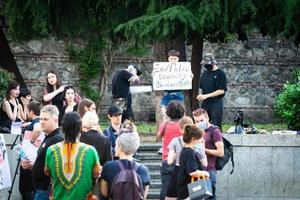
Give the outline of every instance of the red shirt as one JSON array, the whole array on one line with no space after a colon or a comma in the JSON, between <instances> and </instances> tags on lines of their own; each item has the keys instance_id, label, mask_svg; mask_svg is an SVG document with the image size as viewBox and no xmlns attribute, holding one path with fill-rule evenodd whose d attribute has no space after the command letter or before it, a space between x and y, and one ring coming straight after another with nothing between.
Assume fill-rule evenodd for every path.
<instances>
[{"instance_id":1,"label":"red shirt","mask_svg":"<svg viewBox=\"0 0 300 200\"><path fill-rule=\"evenodd\" d=\"M172 139L175 137L181 136L182 134L181 129L180 131L179 121L170 121L163 123L160 125L159 132L161 133L163 145L161 146L163 147L162 160L167 160L168 154L169 149L167 148Z\"/></svg>"}]
</instances>

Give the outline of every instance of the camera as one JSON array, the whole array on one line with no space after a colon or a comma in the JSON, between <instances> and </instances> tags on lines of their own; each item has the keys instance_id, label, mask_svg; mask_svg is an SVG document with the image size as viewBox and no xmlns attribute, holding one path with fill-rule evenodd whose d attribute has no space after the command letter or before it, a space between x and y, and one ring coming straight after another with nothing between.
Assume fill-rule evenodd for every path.
<instances>
[{"instance_id":1,"label":"camera","mask_svg":"<svg viewBox=\"0 0 300 200\"><path fill-rule=\"evenodd\" d=\"M237 125L242 125L243 127L244 115L243 111L239 110L240 111L237 111L236 115L234 117L234 121L236 124Z\"/></svg>"},{"instance_id":2,"label":"camera","mask_svg":"<svg viewBox=\"0 0 300 200\"><path fill-rule=\"evenodd\" d=\"M244 114L243 111L239 110L234 117L234 121L236 125L235 124L235 129L234 134L243 134L245 133L243 125L244 118Z\"/></svg>"}]
</instances>

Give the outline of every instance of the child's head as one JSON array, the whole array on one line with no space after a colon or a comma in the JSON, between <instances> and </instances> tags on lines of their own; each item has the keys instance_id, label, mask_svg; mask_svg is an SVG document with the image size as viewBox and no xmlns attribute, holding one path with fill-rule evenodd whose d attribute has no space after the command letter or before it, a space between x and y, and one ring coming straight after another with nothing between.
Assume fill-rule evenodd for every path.
<instances>
[{"instance_id":1,"label":"child's head","mask_svg":"<svg viewBox=\"0 0 300 200\"><path fill-rule=\"evenodd\" d=\"M189 124L185 126L184 129L183 137L183 141L188 144L193 143L198 143L199 141L203 136L204 135L204 131L196 126L197 125L191 124Z\"/></svg>"},{"instance_id":2,"label":"child's head","mask_svg":"<svg viewBox=\"0 0 300 200\"><path fill-rule=\"evenodd\" d=\"M179 61L180 53L179 51L175 50L170 50L168 53L168 61L171 62L178 62Z\"/></svg>"},{"instance_id":3,"label":"child's head","mask_svg":"<svg viewBox=\"0 0 300 200\"><path fill-rule=\"evenodd\" d=\"M89 99L85 98L79 103L78 110L78 111L81 117L83 117L84 114L89 111L94 112L96 112L96 106L94 102L95 101L93 101Z\"/></svg>"},{"instance_id":4,"label":"child's head","mask_svg":"<svg viewBox=\"0 0 300 200\"><path fill-rule=\"evenodd\" d=\"M186 125L190 124L194 124L194 123L191 117L187 116L183 116L179 121L179 125L182 132L183 132Z\"/></svg>"},{"instance_id":5,"label":"child's head","mask_svg":"<svg viewBox=\"0 0 300 200\"><path fill-rule=\"evenodd\" d=\"M119 107L112 105L108 110L108 118L110 119L111 123L112 124L117 125L121 125L122 119L122 111Z\"/></svg>"}]
</instances>

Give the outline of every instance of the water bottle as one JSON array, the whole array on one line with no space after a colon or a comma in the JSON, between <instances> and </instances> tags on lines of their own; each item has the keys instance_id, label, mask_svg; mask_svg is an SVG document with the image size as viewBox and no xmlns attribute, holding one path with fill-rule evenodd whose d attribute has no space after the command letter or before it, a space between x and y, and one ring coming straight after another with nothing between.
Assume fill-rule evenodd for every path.
<instances>
[{"instance_id":1,"label":"water bottle","mask_svg":"<svg viewBox=\"0 0 300 200\"><path fill-rule=\"evenodd\" d=\"M23 160L27 159L27 157L25 153L25 152L20 144L16 146L15 149L21 159Z\"/></svg>"}]
</instances>

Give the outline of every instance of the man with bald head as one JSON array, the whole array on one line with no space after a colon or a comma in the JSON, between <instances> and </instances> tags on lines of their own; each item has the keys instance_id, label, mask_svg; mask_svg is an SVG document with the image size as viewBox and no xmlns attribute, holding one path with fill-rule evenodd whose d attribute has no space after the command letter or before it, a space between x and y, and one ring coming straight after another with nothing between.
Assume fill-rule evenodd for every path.
<instances>
[{"instance_id":1,"label":"man with bald head","mask_svg":"<svg viewBox=\"0 0 300 200\"><path fill-rule=\"evenodd\" d=\"M45 138L42 143L37 152L37 157L33 165L29 162L22 162L22 167L26 169L32 168L32 175L34 188L36 192L34 198L36 200L48 200L50 193L50 177L45 174L44 172L46 152L48 147L59 142L63 140L63 136L61 130L58 125L59 112L56 106L52 105L47 105L42 108L40 112L40 125L41 129L45 134Z\"/></svg>"}]
</instances>

